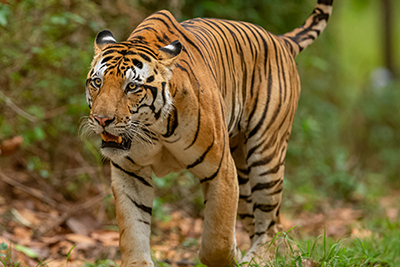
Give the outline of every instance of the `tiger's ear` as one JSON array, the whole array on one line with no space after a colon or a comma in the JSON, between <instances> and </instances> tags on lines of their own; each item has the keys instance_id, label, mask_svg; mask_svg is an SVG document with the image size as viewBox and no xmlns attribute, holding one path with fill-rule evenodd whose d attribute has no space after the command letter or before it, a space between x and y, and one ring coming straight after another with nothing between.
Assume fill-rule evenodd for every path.
<instances>
[{"instance_id":1,"label":"tiger's ear","mask_svg":"<svg viewBox=\"0 0 400 267\"><path fill-rule=\"evenodd\" d=\"M108 44L115 43L117 42L111 32L107 30L105 30L100 32L99 32L96 37L94 44L95 55L96 55L102 51L104 47Z\"/></svg>"},{"instance_id":2,"label":"tiger's ear","mask_svg":"<svg viewBox=\"0 0 400 267\"><path fill-rule=\"evenodd\" d=\"M178 57L181 52L182 48L182 44L177 40L174 41L168 45L161 48L159 48L159 55L158 57L161 63L167 66L167 67L172 66L175 61Z\"/></svg>"}]
</instances>

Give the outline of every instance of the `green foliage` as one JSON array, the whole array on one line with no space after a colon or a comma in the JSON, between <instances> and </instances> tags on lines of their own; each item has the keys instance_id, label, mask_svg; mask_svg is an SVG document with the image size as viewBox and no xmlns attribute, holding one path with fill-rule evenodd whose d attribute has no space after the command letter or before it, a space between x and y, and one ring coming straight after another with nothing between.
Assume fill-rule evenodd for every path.
<instances>
[{"instance_id":1,"label":"green foliage","mask_svg":"<svg viewBox=\"0 0 400 267\"><path fill-rule=\"evenodd\" d=\"M0 251L2 250L6 250L6 252L5 252L7 255L0 253L0 263L2 263L4 267L7 266L18 267L22 265L18 262L12 262L11 251L11 245L10 247L4 242L3 241L0 245ZM30 258L34 259L38 257L37 253L30 249L30 248L20 245L16 244L14 249L23 253ZM47 264L40 261L36 266L36 267L47 266Z\"/></svg>"},{"instance_id":2,"label":"green foliage","mask_svg":"<svg viewBox=\"0 0 400 267\"><path fill-rule=\"evenodd\" d=\"M15 247L16 250L21 252L28 256L28 257L33 258L37 258L38 256L38 254L36 252L29 248L21 245L16 244Z\"/></svg>"},{"instance_id":3,"label":"green foliage","mask_svg":"<svg viewBox=\"0 0 400 267\"><path fill-rule=\"evenodd\" d=\"M7 250L8 249L8 245L4 242L3 241L0 245L0 250ZM0 253L0 257L6 257L6 255Z\"/></svg>"},{"instance_id":4,"label":"green foliage","mask_svg":"<svg viewBox=\"0 0 400 267\"><path fill-rule=\"evenodd\" d=\"M254 260L247 264L243 263L238 266L261 267L279 267L318 266L333 266L337 267L354 266L397 266L400 262L400 256L396 250L400 245L399 230L394 228L393 229L385 228L385 235L375 235L363 239L353 236L336 240L327 237L326 233L317 237L302 241L297 239L294 234L289 231L278 233L270 243L275 243L268 249L274 249L275 259L270 262L255 263Z\"/></svg>"},{"instance_id":5,"label":"green foliage","mask_svg":"<svg viewBox=\"0 0 400 267\"><path fill-rule=\"evenodd\" d=\"M7 26L11 12L7 5L1 4L0 5L0 25L4 27Z\"/></svg>"},{"instance_id":6,"label":"green foliage","mask_svg":"<svg viewBox=\"0 0 400 267\"><path fill-rule=\"evenodd\" d=\"M263 1L253 0L241 1L237 0L135 1L118 1L118 5L86 0L63 1L49 0L40 1L23 0L0 3L0 46L1 92L15 104L34 118L18 115L9 105L6 98L0 95L0 141L19 134L24 137L25 166L28 171L37 173L44 177L69 199L74 198L77 192L88 189L83 186L89 179L86 174L64 183L54 173L76 165L75 153L79 151L90 164L99 166L97 176L103 179L103 157L98 153L99 141L91 139L81 141L78 136L78 127L81 117L88 115L89 110L85 101L84 86L87 71L93 55L93 40L99 30L111 29L118 40L125 40L137 24L148 15L161 8L167 8L180 20L201 16L249 21L260 25L274 33L279 34L300 26L315 5L316 0L278 0ZM347 201L363 198L370 209L373 203L371 199L392 189L400 188L400 166L398 162L400 155L400 114L397 107L400 102L399 80L394 80L386 86L377 88L373 86L370 78L373 71L381 65L380 35L378 11L378 1L353 0L349 1L335 1L333 13L327 29L317 41L296 59L302 82L302 92L287 152L284 198L284 208L295 208L312 211L318 209L318 200L325 197ZM320 260L321 265L354 263L354 255L360 259L359 264L367 264L368 258L375 259L373 251L380 251L395 263L396 254L387 248L391 246L399 248L399 237L397 231L391 236L382 232L379 241L343 247L344 241L337 242L324 238L327 250L322 250L318 240L295 243L303 249L302 256ZM203 207L203 201L198 180L187 171L162 178L152 177L158 189L154 205L154 214L157 219L168 220L169 207L165 207L164 203L172 203L174 208L192 210L194 215L198 215ZM276 266L295 263L301 259L277 258ZM110 203L112 197L108 196L104 201L109 215L113 218L115 211ZM104 260L89 266L106 266L113 264ZM400 46L396 46L394 56L400 52ZM385 229L399 226L388 223ZM400 16L394 24L400 25ZM8 165L5 160L0 167ZM376 223L378 229L383 225Z\"/></svg>"},{"instance_id":7,"label":"green foliage","mask_svg":"<svg viewBox=\"0 0 400 267\"><path fill-rule=\"evenodd\" d=\"M5 106L0 106L0 139L5 139L10 136L20 135L24 136L24 147L38 147L47 153L39 155L29 155L27 166L29 170L34 170L48 177L51 172L60 167L48 159L59 155L59 149L70 143L77 142L77 120L88 112L82 90L85 78L85 73L90 63L92 51L91 46L94 34L93 25L100 23L98 19L100 11L96 5L88 1L77 1L77 6L67 6L57 1L44 1L36 2L28 0L0 4L0 24L4 27L0 36L0 44L2 48L0 52L0 64L3 74L0 78L3 93L13 101L15 105L21 108L34 118L34 120L20 116ZM12 17L13 23L4 23ZM66 167L67 162L59 162Z\"/></svg>"},{"instance_id":8,"label":"green foliage","mask_svg":"<svg viewBox=\"0 0 400 267\"><path fill-rule=\"evenodd\" d=\"M68 252L67 255L66 260L66 262L67 264L72 251L76 246L75 244Z\"/></svg>"}]
</instances>

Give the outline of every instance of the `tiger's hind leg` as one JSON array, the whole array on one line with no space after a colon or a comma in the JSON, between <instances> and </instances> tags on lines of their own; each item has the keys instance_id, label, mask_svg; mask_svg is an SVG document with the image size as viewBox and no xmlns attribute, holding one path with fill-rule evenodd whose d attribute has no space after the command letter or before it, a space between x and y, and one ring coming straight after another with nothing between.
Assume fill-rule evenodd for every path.
<instances>
[{"instance_id":1,"label":"tiger's hind leg","mask_svg":"<svg viewBox=\"0 0 400 267\"><path fill-rule=\"evenodd\" d=\"M249 237L254 236L254 216L252 206L251 188L249 178L249 170L246 163L244 155L244 146L241 142L240 137L230 141L234 144L231 148L231 153L234 159L236 167L239 187L238 215L241 221L246 232L248 233ZM253 241L251 238L251 242Z\"/></svg>"},{"instance_id":2,"label":"tiger's hind leg","mask_svg":"<svg viewBox=\"0 0 400 267\"><path fill-rule=\"evenodd\" d=\"M270 251L268 251L269 243L273 238L277 232L281 230L279 215L281 205L284 173L284 161L287 145L288 133L284 133L280 134L279 131L270 135L262 141L258 140L247 140L245 157L249 171L249 180L251 196L251 207L254 217L254 233L250 237L252 241L252 246L241 262L250 262L252 259L264 261L269 259Z\"/></svg>"}]
</instances>

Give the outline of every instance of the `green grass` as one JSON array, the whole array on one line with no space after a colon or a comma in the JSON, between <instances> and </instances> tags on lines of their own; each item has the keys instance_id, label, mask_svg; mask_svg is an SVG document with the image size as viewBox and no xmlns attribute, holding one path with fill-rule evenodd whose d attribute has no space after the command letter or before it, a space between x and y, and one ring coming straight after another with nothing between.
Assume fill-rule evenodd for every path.
<instances>
[{"instance_id":1,"label":"green grass","mask_svg":"<svg viewBox=\"0 0 400 267\"><path fill-rule=\"evenodd\" d=\"M398 223L391 223L387 221L380 221L381 227L379 232L375 232L368 238L361 239L353 235L346 236L337 240L327 237L326 234L315 238L308 238L305 240L297 240L291 232L281 232L274 238L278 244L274 250L275 259L269 262L265 262L257 263L253 262L240 264L239 266L260 267L276 267L323 266L333 266L337 267L354 266L400 266L400 230Z\"/></svg>"}]
</instances>

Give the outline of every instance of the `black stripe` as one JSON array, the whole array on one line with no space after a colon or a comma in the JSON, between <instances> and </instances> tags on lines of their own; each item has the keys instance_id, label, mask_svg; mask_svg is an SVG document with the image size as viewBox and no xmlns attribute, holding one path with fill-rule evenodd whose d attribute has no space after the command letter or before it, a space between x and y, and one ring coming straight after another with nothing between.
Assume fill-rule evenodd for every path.
<instances>
[{"instance_id":1,"label":"black stripe","mask_svg":"<svg viewBox=\"0 0 400 267\"><path fill-rule=\"evenodd\" d=\"M277 154L277 151L279 147L281 147L282 142L277 145L276 145L274 150L271 154L266 156L260 160L252 163L249 167L249 168L253 168L254 167L266 165L272 161ZM265 146L261 149L263 150L267 147Z\"/></svg>"},{"instance_id":2,"label":"black stripe","mask_svg":"<svg viewBox=\"0 0 400 267\"><path fill-rule=\"evenodd\" d=\"M133 160L133 159L128 156L124 157L131 162L131 163L136 165L136 164Z\"/></svg>"},{"instance_id":3,"label":"black stripe","mask_svg":"<svg viewBox=\"0 0 400 267\"><path fill-rule=\"evenodd\" d=\"M271 205L269 204L259 204L255 203L253 207L253 211L256 211L254 210L259 209L264 212L270 212L274 210L279 204L279 203Z\"/></svg>"},{"instance_id":4,"label":"black stripe","mask_svg":"<svg viewBox=\"0 0 400 267\"><path fill-rule=\"evenodd\" d=\"M221 44L225 46L225 50L226 52L226 45L225 45L226 41L221 41L223 42L213 42L217 47L220 57L221 62L222 60L222 65L227 66L229 66L228 62L225 63L224 60L228 58L228 56L225 52L225 57L224 55L223 50L221 46ZM225 97L226 93L226 85L225 81L227 80L227 75L225 71L222 71L222 76L220 80L221 80L222 84L219 84L220 90L222 90L222 93ZM218 34L219 37L223 40L224 40L223 36L221 35L219 31L218 32L212 24L211 26L212 21L207 19L202 19L203 23L207 25L212 30L213 34L213 35Z\"/></svg>"},{"instance_id":5,"label":"black stripe","mask_svg":"<svg viewBox=\"0 0 400 267\"><path fill-rule=\"evenodd\" d=\"M239 168L237 168L237 172L238 171L246 175L249 175L250 171L250 168L243 169Z\"/></svg>"},{"instance_id":6,"label":"black stripe","mask_svg":"<svg viewBox=\"0 0 400 267\"><path fill-rule=\"evenodd\" d=\"M243 23L243 25L251 31L258 43L260 52L263 52L264 52L264 64L262 65L264 68L264 75L266 75L266 69L268 57L268 46L266 38L267 36L271 38L271 37L267 31L260 26L256 25L247 24ZM261 40L263 45L263 51L262 51L261 47L261 43L260 43L259 38L262 39ZM260 37L258 38L257 36L259 36Z\"/></svg>"},{"instance_id":7,"label":"black stripe","mask_svg":"<svg viewBox=\"0 0 400 267\"><path fill-rule=\"evenodd\" d=\"M142 27L138 30L135 30L135 34L138 34L139 32L146 31L151 31L157 34L159 32L151 25L147 27ZM144 26L143 24L142 26Z\"/></svg>"},{"instance_id":8,"label":"black stripe","mask_svg":"<svg viewBox=\"0 0 400 267\"><path fill-rule=\"evenodd\" d=\"M115 53L119 53L119 50L111 49L106 49L102 54L103 57L109 54Z\"/></svg>"},{"instance_id":9,"label":"black stripe","mask_svg":"<svg viewBox=\"0 0 400 267\"><path fill-rule=\"evenodd\" d=\"M165 138L168 138L172 136L173 135L175 131L178 126L178 114L175 107L174 107L168 117L168 123L167 130L166 134L161 135Z\"/></svg>"},{"instance_id":10,"label":"black stripe","mask_svg":"<svg viewBox=\"0 0 400 267\"><path fill-rule=\"evenodd\" d=\"M273 80L271 75L272 71L271 66L271 61L269 61L268 75L267 96L267 102L266 102L264 110L260 120L259 121L256 126L252 129L247 137L247 139L249 139L254 135L257 133L257 132L261 127L266 117L267 111L268 109L271 96L272 84L272 80Z\"/></svg>"},{"instance_id":11,"label":"black stripe","mask_svg":"<svg viewBox=\"0 0 400 267\"><path fill-rule=\"evenodd\" d=\"M282 86L280 77L281 75L281 69L282 65L280 64L279 63L278 49L275 42L274 38L271 38L271 42L273 43L275 52L275 57L277 69L277 75L279 83L279 95L280 97L277 109L276 108L271 118L268 120L269 122L267 126L261 135L262 136L264 136L269 128L270 128L275 121L278 116L280 109L281 109L282 101L281 97L282 93Z\"/></svg>"},{"instance_id":12,"label":"black stripe","mask_svg":"<svg viewBox=\"0 0 400 267\"><path fill-rule=\"evenodd\" d=\"M223 149L220 162L218 168L215 173L210 176L205 178L200 181L200 183L201 183L212 180L213 179L217 176L220 170L222 162L224 157L225 151L225 147L226 143L225 140L225 136L223 142Z\"/></svg>"},{"instance_id":13,"label":"black stripe","mask_svg":"<svg viewBox=\"0 0 400 267\"><path fill-rule=\"evenodd\" d=\"M280 187L279 189L271 193L266 195L266 196L270 196L278 194L282 192L283 191L283 187Z\"/></svg>"},{"instance_id":14,"label":"black stripe","mask_svg":"<svg viewBox=\"0 0 400 267\"><path fill-rule=\"evenodd\" d=\"M249 150L247 155L246 160L247 161L251 156L262 144L261 141L260 143L253 147Z\"/></svg>"},{"instance_id":15,"label":"black stripe","mask_svg":"<svg viewBox=\"0 0 400 267\"><path fill-rule=\"evenodd\" d=\"M239 214L237 215L241 218L240 219L244 220L242 219L249 218L254 218L254 215L252 214Z\"/></svg>"},{"instance_id":16,"label":"black stripe","mask_svg":"<svg viewBox=\"0 0 400 267\"><path fill-rule=\"evenodd\" d=\"M165 89L166 85L166 82L163 82L161 83L162 87L162 92L163 106L166 104L166 98L167 98L166 94L167 94ZM161 110L163 108L160 108L160 112ZM154 76L150 76L153 77L154 80Z\"/></svg>"},{"instance_id":17,"label":"black stripe","mask_svg":"<svg viewBox=\"0 0 400 267\"><path fill-rule=\"evenodd\" d=\"M202 28L200 28L198 32L194 31L191 31L195 37L202 46L199 46L203 48L204 48L204 52L200 54L201 57L205 63L208 67L212 74L215 82L217 82L216 76L214 72L215 71L211 63L213 63L215 67L215 62L214 51L216 51L215 44L211 41L212 37L211 35Z\"/></svg>"},{"instance_id":18,"label":"black stripe","mask_svg":"<svg viewBox=\"0 0 400 267\"><path fill-rule=\"evenodd\" d=\"M276 223L273 219L267 229L269 229L275 225Z\"/></svg>"},{"instance_id":19,"label":"black stripe","mask_svg":"<svg viewBox=\"0 0 400 267\"><path fill-rule=\"evenodd\" d=\"M248 35L248 33L243 27L245 26L245 22L238 22L238 26L237 28L241 30L243 32L246 37L248 44L250 47L250 51L253 59L255 59L255 54L254 56L255 51L253 47L254 43L252 38ZM235 27L237 27L232 23L231 25ZM242 39L245 40L245 38ZM240 31L239 33L241 34Z\"/></svg>"},{"instance_id":20,"label":"black stripe","mask_svg":"<svg viewBox=\"0 0 400 267\"><path fill-rule=\"evenodd\" d=\"M134 205L143 211L151 215L152 215L152 207L144 206L146 205L139 204L132 199L129 195L125 194L131 201Z\"/></svg>"},{"instance_id":21,"label":"black stripe","mask_svg":"<svg viewBox=\"0 0 400 267\"><path fill-rule=\"evenodd\" d=\"M142 53L139 53L139 57L140 55L145 61L150 62L151 62L151 59L146 55Z\"/></svg>"},{"instance_id":22,"label":"black stripe","mask_svg":"<svg viewBox=\"0 0 400 267\"><path fill-rule=\"evenodd\" d=\"M273 152L269 155L260 160L255 162L250 165L250 168L253 168L254 167L266 165L271 162L271 161L274 157L276 153L276 148L274 152Z\"/></svg>"},{"instance_id":23,"label":"black stripe","mask_svg":"<svg viewBox=\"0 0 400 267\"><path fill-rule=\"evenodd\" d=\"M130 172L126 170L125 170L121 167L115 163L114 162L110 162L114 165L113 166L127 174L131 176L136 178L137 179L143 184L147 186L152 187L152 185L146 181L143 177L141 177L136 174L132 172Z\"/></svg>"},{"instance_id":24,"label":"black stripe","mask_svg":"<svg viewBox=\"0 0 400 267\"><path fill-rule=\"evenodd\" d=\"M311 37L306 35L311 31L315 31L317 34L318 36L318 31L315 29L311 29L315 26L318 25L321 20L323 20L328 21L329 17L329 14L324 13L320 13L312 16L312 20L313 20L310 26L306 28L302 27L303 29L299 32L293 37L287 37L289 38L298 44L302 41L309 38L304 38L305 36L309 37ZM302 46L301 49L304 49Z\"/></svg>"},{"instance_id":25,"label":"black stripe","mask_svg":"<svg viewBox=\"0 0 400 267\"><path fill-rule=\"evenodd\" d=\"M145 220L138 219L138 221L148 225L150 226L150 223L147 221L143 221Z\"/></svg>"},{"instance_id":26,"label":"black stripe","mask_svg":"<svg viewBox=\"0 0 400 267\"><path fill-rule=\"evenodd\" d=\"M265 183L258 183L253 187L251 191L252 191L252 193L256 191L267 189L271 189L277 184L281 181L283 180L279 179L278 180Z\"/></svg>"},{"instance_id":27,"label":"black stripe","mask_svg":"<svg viewBox=\"0 0 400 267\"><path fill-rule=\"evenodd\" d=\"M269 170L264 172L259 175L260 176L268 175L271 174L275 174L279 171L280 167L285 163L283 162L278 163L275 167L274 167L270 169Z\"/></svg>"},{"instance_id":28,"label":"black stripe","mask_svg":"<svg viewBox=\"0 0 400 267\"><path fill-rule=\"evenodd\" d=\"M126 49L128 46L126 44L120 43L116 43L118 44L110 45L107 47L107 51L109 49Z\"/></svg>"},{"instance_id":29,"label":"black stripe","mask_svg":"<svg viewBox=\"0 0 400 267\"><path fill-rule=\"evenodd\" d=\"M172 25L181 35L185 40L188 43L196 49L201 57L204 59L203 54L199 47L188 37L174 24L170 17L163 13L159 13L159 14L164 16L169 20ZM208 66L211 71L212 69L206 60L205 59L204 61ZM214 76L214 80L216 79L215 76L214 72L212 72L213 76ZM165 25L169 28L169 26L162 20L160 21L163 21Z\"/></svg>"},{"instance_id":30,"label":"black stripe","mask_svg":"<svg viewBox=\"0 0 400 267\"><path fill-rule=\"evenodd\" d=\"M214 144L215 138L213 134L213 139L211 143L207 148L205 152L193 163L189 165L187 165L187 169L189 169L193 168L204 161L205 158L208 153L212 148Z\"/></svg>"},{"instance_id":31,"label":"black stripe","mask_svg":"<svg viewBox=\"0 0 400 267\"><path fill-rule=\"evenodd\" d=\"M135 43L133 47L138 51L141 51L147 54L156 59L157 59L157 56L151 48L149 48L147 44L141 44Z\"/></svg>"},{"instance_id":32,"label":"black stripe","mask_svg":"<svg viewBox=\"0 0 400 267\"><path fill-rule=\"evenodd\" d=\"M154 81L155 77L154 79L154 75L151 76L146 79L146 83L150 83Z\"/></svg>"},{"instance_id":33,"label":"black stripe","mask_svg":"<svg viewBox=\"0 0 400 267\"><path fill-rule=\"evenodd\" d=\"M133 59L131 60L133 64L134 65L138 68L141 69L143 68L143 63L137 59Z\"/></svg>"},{"instance_id":34,"label":"black stripe","mask_svg":"<svg viewBox=\"0 0 400 267\"><path fill-rule=\"evenodd\" d=\"M248 203L251 203L253 201L250 199L248 199L252 196L250 195L239 195L239 199L243 199L244 200Z\"/></svg>"},{"instance_id":35,"label":"black stripe","mask_svg":"<svg viewBox=\"0 0 400 267\"><path fill-rule=\"evenodd\" d=\"M238 181L239 185L241 185L246 184L249 180L249 178L244 178L239 175L238 176Z\"/></svg>"},{"instance_id":36,"label":"black stripe","mask_svg":"<svg viewBox=\"0 0 400 267\"><path fill-rule=\"evenodd\" d=\"M257 232L252 236L257 235L258 236L266 234L266 231L262 232Z\"/></svg>"},{"instance_id":37,"label":"black stripe","mask_svg":"<svg viewBox=\"0 0 400 267\"><path fill-rule=\"evenodd\" d=\"M105 63L114 58L113 56L108 56L110 57L106 57L102 59L101 64Z\"/></svg>"},{"instance_id":38,"label":"black stripe","mask_svg":"<svg viewBox=\"0 0 400 267\"><path fill-rule=\"evenodd\" d=\"M195 134L193 140L190 145L185 148L184 150L186 150L192 146L195 142L196 141L200 130L201 116L201 109L200 104L198 108L198 113L197 126Z\"/></svg>"}]
</instances>

